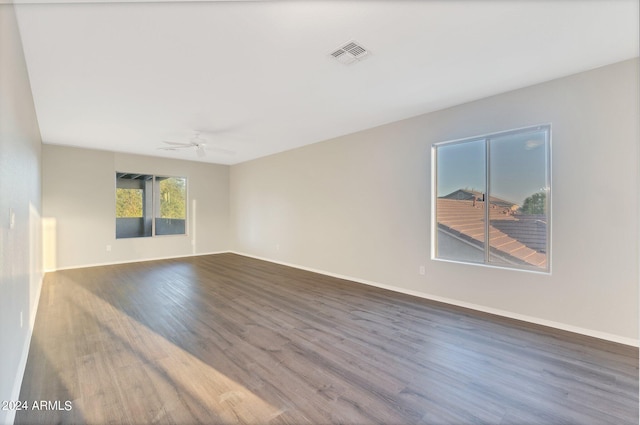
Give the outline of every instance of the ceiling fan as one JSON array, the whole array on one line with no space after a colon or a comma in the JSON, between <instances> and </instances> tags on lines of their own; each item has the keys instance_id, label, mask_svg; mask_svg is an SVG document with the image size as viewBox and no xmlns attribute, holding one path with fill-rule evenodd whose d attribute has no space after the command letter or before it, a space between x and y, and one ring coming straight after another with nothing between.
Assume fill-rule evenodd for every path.
<instances>
[{"instance_id":1,"label":"ceiling fan","mask_svg":"<svg viewBox=\"0 0 640 425\"><path fill-rule=\"evenodd\" d=\"M207 147L207 140L202 137L199 132L194 132L194 135L189 142L180 142L164 141L162 142L168 146L164 146L157 148L160 150L168 150L172 151L186 149L190 149L195 150L198 157L202 158L206 156L206 151L214 151L220 153L231 155L235 154L235 152L227 149L212 147Z\"/></svg>"}]
</instances>

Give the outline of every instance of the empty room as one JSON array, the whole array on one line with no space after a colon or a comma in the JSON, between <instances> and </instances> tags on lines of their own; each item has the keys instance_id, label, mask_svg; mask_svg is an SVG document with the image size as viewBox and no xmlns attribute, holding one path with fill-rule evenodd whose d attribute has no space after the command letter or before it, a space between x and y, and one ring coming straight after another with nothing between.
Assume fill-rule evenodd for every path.
<instances>
[{"instance_id":1,"label":"empty room","mask_svg":"<svg viewBox=\"0 0 640 425\"><path fill-rule=\"evenodd\" d=\"M0 10L0 424L638 424L640 287L640 6L638 0L428 0L424 1L4 0Z\"/></svg>"}]
</instances>

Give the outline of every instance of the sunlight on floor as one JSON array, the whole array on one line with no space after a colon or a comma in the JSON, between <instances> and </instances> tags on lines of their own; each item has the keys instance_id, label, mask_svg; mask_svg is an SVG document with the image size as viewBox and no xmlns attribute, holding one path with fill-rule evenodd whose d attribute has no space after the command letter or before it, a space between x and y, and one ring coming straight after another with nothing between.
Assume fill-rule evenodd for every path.
<instances>
[{"instance_id":1,"label":"sunlight on floor","mask_svg":"<svg viewBox=\"0 0 640 425\"><path fill-rule=\"evenodd\" d=\"M213 420L224 423L263 423L283 412L254 394L251 390L229 378L194 355L163 337L83 287L67 280L64 284L74 284L72 295L65 300L57 299L54 293L48 302L63 302L78 306L74 300L83 299L83 304L92 306L91 311L84 308L74 317L82 317L82 325L67 322L70 337L65 343L74 344L73 333L82 333L91 343L76 353L75 360L59 351L73 352L72 348L46 341L39 341L43 351L74 402L74 415L82 417L87 423L98 423L114 419L148 423L193 421L194 417L204 422Z\"/></svg>"}]
</instances>

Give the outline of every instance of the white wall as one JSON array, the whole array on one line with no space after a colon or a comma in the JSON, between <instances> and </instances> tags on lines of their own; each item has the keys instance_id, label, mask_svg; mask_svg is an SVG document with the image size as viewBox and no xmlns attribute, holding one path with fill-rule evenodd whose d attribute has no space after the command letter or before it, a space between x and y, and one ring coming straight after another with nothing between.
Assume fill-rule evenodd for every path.
<instances>
[{"instance_id":1,"label":"white wall","mask_svg":"<svg viewBox=\"0 0 640 425\"><path fill-rule=\"evenodd\" d=\"M51 145L44 144L43 149L43 214L45 225L45 244L48 248L45 257L45 264L48 270L153 259L203 254L229 250L229 167L198 162L167 159ZM132 172L187 177L189 198L188 215L189 234L145 238L115 239L115 172ZM111 251L107 251L107 245L111 245Z\"/></svg>"},{"instance_id":2,"label":"white wall","mask_svg":"<svg viewBox=\"0 0 640 425\"><path fill-rule=\"evenodd\" d=\"M395 289L632 344L638 342L638 233L639 151L638 60L636 59L477 101L231 167L231 212L235 251L262 258L345 276ZM545 123L552 123L553 222L552 245L552 274L547 275L449 263L430 260L430 201L431 191L430 148L433 143ZM420 264L426 267L426 276L417 274Z\"/></svg>"},{"instance_id":3,"label":"white wall","mask_svg":"<svg viewBox=\"0 0 640 425\"><path fill-rule=\"evenodd\" d=\"M0 400L17 400L27 358L29 343L33 327L42 278L41 260L42 256L40 217L41 201L40 168L41 142L30 85L13 6L0 3L0 348ZM16 412L0 410L0 424L12 423ZM14 227L10 225L12 210L14 214Z\"/></svg>"}]
</instances>

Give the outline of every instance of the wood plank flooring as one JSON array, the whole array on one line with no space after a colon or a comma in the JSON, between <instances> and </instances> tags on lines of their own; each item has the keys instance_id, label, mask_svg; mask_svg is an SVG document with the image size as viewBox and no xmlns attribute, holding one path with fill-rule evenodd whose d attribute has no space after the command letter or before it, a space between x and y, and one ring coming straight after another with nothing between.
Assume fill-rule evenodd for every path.
<instances>
[{"instance_id":1,"label":"wood plank flooring","mask_svg":"<svg viewBox=\"0 0 640 425\"><path fill-rule=\"evenodd\" d=\"M60 271L45 276L20 400L28 402L28 409L17 412L15 424L192 424L332 424L638 424L638 349L458 308L346 281L231 254Z\"/></svg>"}]
</instances>

